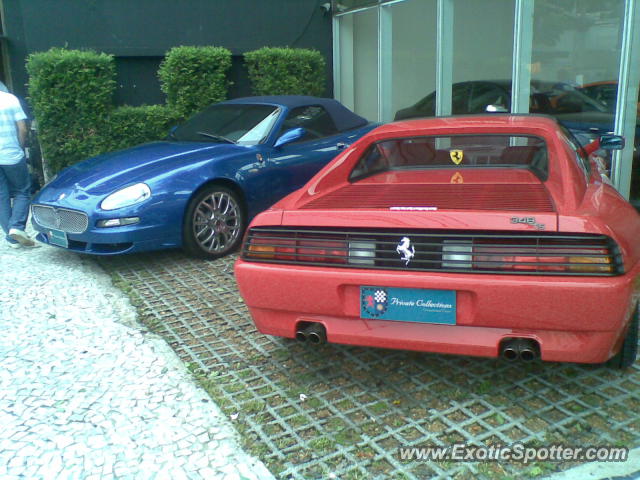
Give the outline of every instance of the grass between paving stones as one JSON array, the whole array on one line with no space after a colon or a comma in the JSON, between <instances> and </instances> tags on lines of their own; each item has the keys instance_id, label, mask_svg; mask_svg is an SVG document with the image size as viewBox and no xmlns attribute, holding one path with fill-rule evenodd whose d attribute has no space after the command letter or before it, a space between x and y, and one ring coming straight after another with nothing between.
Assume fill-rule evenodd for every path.
<instances>
[{"instance_id":1,"label":"grass between paving stones","mask_svg":"<svg viewBox=\"0 0 640 480\"><path fill-rule=\"evenodd\" d=\"M115 284L130 297L143 324L166 339L197 379L238 429L244 449L260 458L277 477L301 479L327 478L332 474L341 479L402 478L504 479L540 476L578 464L541 461L527 464L488 462L430 462L401 460L398 447L467 444L478 446L505 445L520 441L527 446L560 444L576 446L596 445L633 446L640 445L640 418L636 406L640 396L640 371L637 366L624 373L593 366L550 364L510 364L495 360L332 345L311 347L285 339L267 337L257 332L237 291L231 269L233 258L209 262L188 259L175 252L102 259L99 263L111 274Z\"/></svg>"}]
</instances>

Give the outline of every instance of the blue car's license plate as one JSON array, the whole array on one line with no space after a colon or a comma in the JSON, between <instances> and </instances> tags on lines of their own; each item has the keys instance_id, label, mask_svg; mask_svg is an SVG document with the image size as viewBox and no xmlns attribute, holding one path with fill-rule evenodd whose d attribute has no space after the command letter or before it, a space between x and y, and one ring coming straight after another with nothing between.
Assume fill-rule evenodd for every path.
<instances>
[{"instance_id":1,"label":"blue car's license plate","mask_svg":"<svg viewBox=\"0 0 640 480\"><path fill-rule=\"evenodd\" d=\"M456 325L456 291L446 290L414 289L368 286L360 286L360 318L414 322Z\"/></svg>"},{"instance_id":2,"label":"blue car's license plate","mask_svg":"<svg viewBox=\"0 0 640 480\"><path fill-rule=\"evenodd\" d=\"M57 230L48 230L48 235L49 243L53 245L62 246L60 247L68 248L68 240L66 232Z\"/></svg>"}]
</instances>

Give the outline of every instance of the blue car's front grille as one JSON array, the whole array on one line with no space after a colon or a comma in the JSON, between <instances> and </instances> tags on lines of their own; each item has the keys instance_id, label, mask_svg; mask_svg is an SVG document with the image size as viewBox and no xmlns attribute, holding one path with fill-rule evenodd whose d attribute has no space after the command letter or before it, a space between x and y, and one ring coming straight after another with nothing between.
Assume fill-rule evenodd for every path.
<instances>
[{"instance_id":1,"label":"blue car's front grille","mask_svg":"<svg viewBox=\"0 0 640 480\"><path fill-rule=\"evenodd\" d=\"M33 217L38 225L42 227L59 230L68 233L79 234L85 232L88 226L88 218L86 214L78 211L61 208L55 208L50 206L34 205L32 208Z\"/></svg>"}]
</instances>

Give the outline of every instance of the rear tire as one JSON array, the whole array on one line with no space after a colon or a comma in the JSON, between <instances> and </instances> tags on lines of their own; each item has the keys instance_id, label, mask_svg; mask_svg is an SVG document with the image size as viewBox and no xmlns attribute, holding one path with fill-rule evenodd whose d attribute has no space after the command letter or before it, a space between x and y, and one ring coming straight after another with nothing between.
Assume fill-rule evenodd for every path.
<instances>
[{"instance_id":1,"label":"rear tire","mask_svg":"<svg viewBox=\"0 0 640 480\"><path fill-rule=\"evenodd\" d=\"M206 187L191 200L185 214L183 229L183 248L188 254L200 258L215 259L228 254L237 248L241 241L245 227L246 218L239 195L232 190L221 185L213 185Z\"/></svg>"},{"instance_id":2,"label":"rear tire","mask_svg":"<svg viewBox=\"0 0 640 480\"><path fill-rule=\"evenodd\" d=\"M638 348L638 331L640 319L640 305L638 305L633 313L628 332L625 337L619 352L607 362L607 365L613 368L620 369L624 369L628 368L634 364L636 359Z\"/></svg>"}]
</instances>

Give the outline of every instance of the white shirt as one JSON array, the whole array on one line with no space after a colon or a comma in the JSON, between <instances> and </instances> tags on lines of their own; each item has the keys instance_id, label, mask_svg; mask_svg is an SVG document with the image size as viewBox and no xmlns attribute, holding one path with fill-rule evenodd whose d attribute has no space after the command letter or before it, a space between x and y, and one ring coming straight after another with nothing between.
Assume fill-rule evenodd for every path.
<instances>
[{"instance_id":1,"label":"white shirt","mask_svg":"<svg viewBox=\"0 0 640 480\"><path fill-rule=\"evenodd\" d=\"M18 99L14 95L0 91L0 165L14 165L20 162L24 156L24 152L20 145L18 134L18 130L16 122L27 119Z\"/></svg>"}]
</instances>

